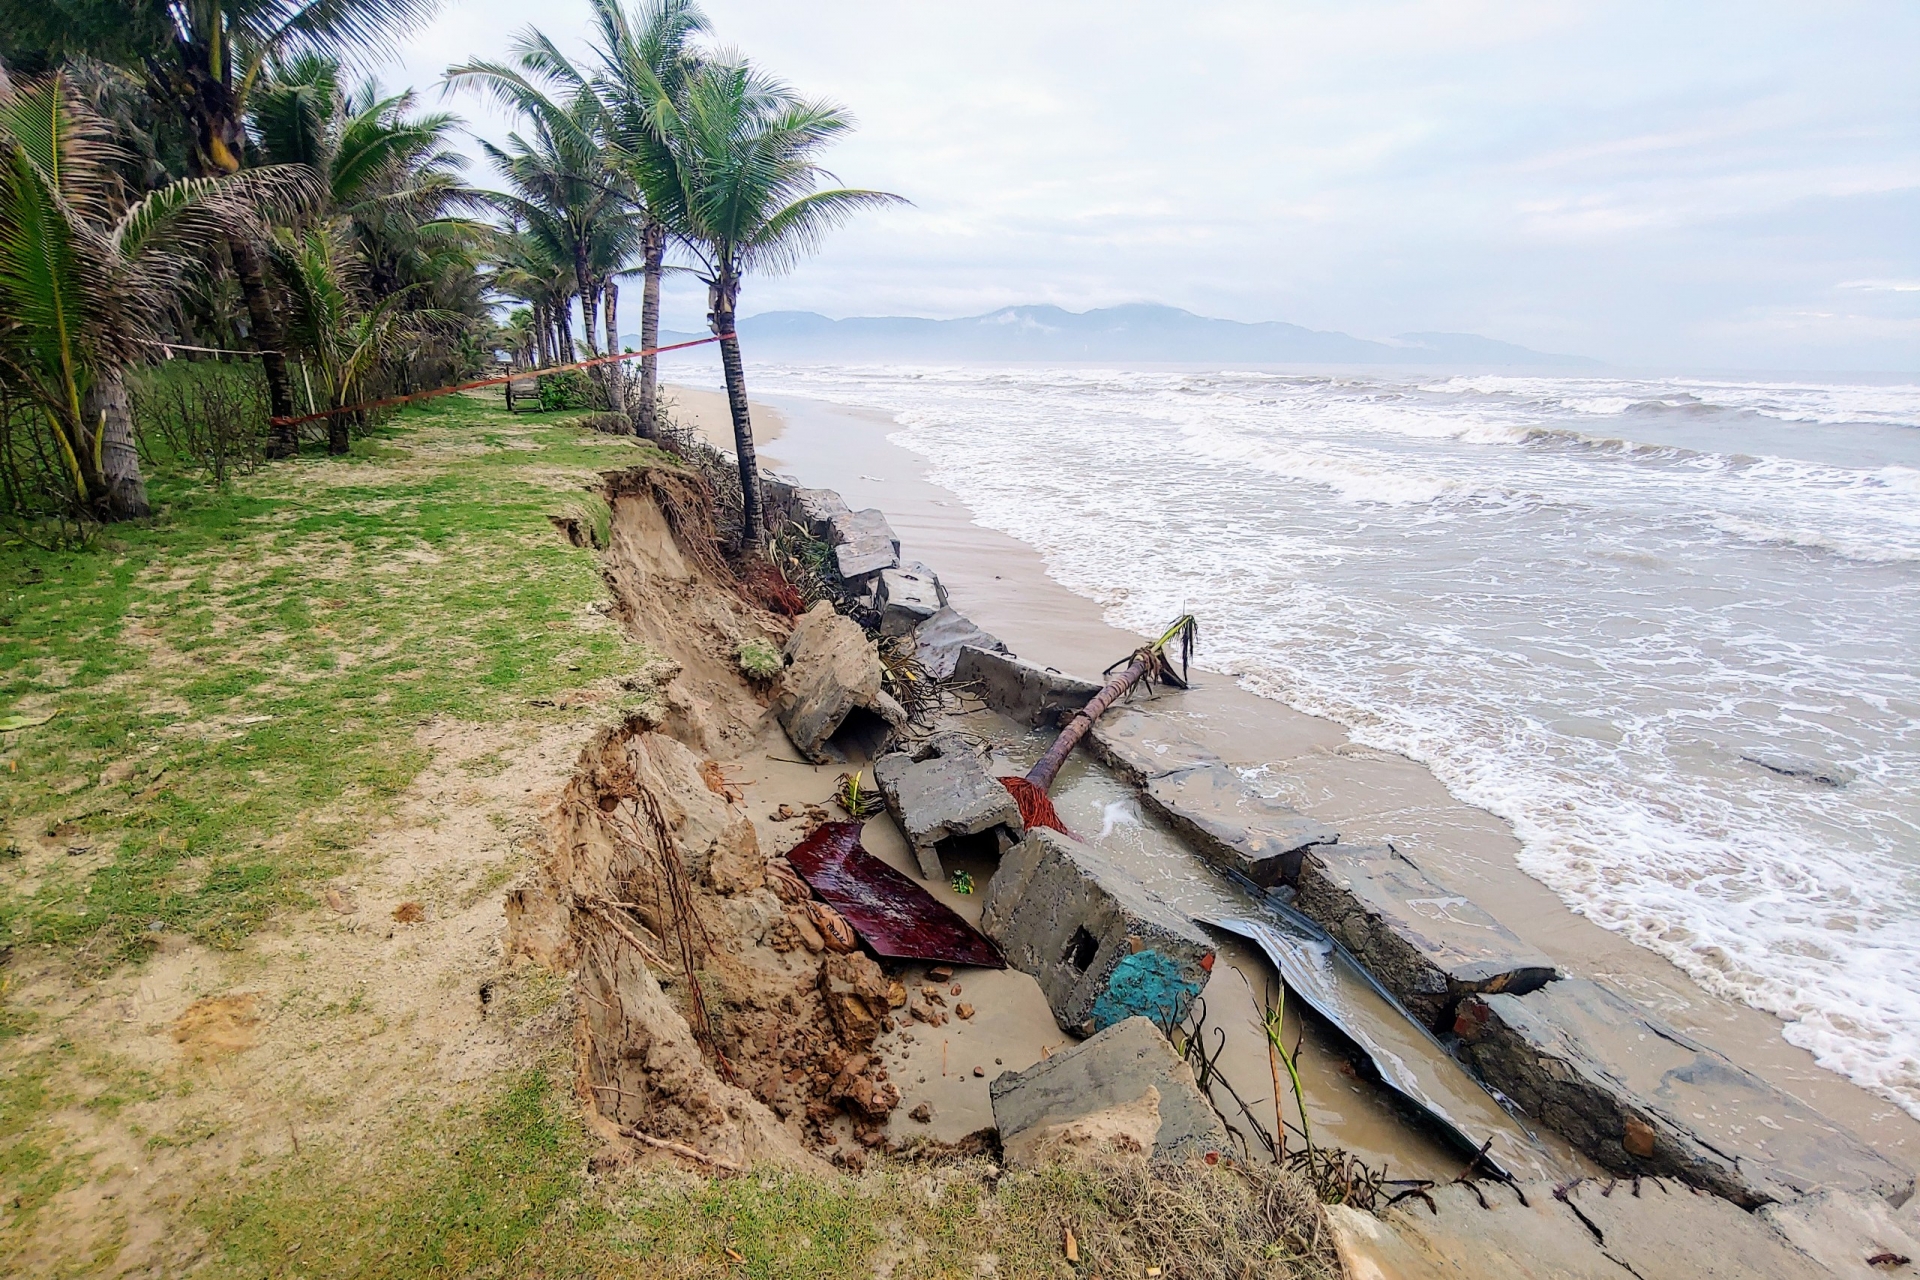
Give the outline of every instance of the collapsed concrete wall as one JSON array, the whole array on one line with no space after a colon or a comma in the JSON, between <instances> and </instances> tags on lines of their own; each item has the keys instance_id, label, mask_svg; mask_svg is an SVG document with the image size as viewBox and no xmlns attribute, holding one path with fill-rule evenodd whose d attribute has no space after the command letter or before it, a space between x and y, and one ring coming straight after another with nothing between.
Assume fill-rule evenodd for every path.
<instances>
[{"instance_id":1,"label":"collapsed concrete wall","mask_svg":"<svg viewBox=\"0 0 1920 1280\"><path fill-rule=\"evenodd\" d=\"M1148 891L1138 878L1091 846L1047 828L1034 828L1005 856L989 884L982 907L981 930L1001 948L1011 964L1036 978L1061 1028L1085 1037L1137 1014L1166 1029L1178 1025L1207 980L1213 962L1213 946L1192 921Z\"/></svg>"}]
</instances>

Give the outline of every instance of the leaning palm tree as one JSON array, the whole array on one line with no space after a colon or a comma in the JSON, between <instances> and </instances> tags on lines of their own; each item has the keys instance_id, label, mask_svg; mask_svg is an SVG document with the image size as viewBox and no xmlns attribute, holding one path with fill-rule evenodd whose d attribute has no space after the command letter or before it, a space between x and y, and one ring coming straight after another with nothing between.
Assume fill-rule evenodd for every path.
<instances>
[{"instance_id":1,"label":"leaning palm tree","mask_svg":"<svg viewBox=\"0 0 1920 1280\"><path fill-rule=\"evenodd\" d=\"M46 419L75 510L101 520L146 515L148 504L134 444L124 373L159 345L176 285L199 253L249 218L252 198L272 187L292 188L298 179L283 170L265 170L240 178L185 179L131 201L114 173L114 144L103 122L91 113L62 74L0 88L0 376L10 393L36 404Z\"/></svg>"},{"instance_id":2,"label":"leaning palm tree","mask_svg":"<svg viewBox=\"0 0 1920 1280\"><path fill-rule=\"evenodd\" d=\"M829 175L815 161L821 150L853 127L852 117L831 102L801 99L787 86L762 74L735 54L702 63L678 95L661 90L644 107L665 147L658 167L639 175L650 207L670 226L696 260L696 273L708 286L710 328L720 340L742 495L742 547L757 547L762 533L763 517L750 413L735 319L742 281L747 272L788 270L830 230L865 208L905 202L900 196L873 190L818 187Z\"/></svg>"}]
</instances>

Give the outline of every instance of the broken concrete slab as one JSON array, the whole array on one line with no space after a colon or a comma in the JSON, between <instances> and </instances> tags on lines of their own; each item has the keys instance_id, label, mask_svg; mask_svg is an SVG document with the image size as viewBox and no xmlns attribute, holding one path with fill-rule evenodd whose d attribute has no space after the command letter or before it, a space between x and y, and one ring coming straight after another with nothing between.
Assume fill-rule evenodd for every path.
<instances>
[{"instance_id":1,"label":"broken concrete slab","mask_svg":"<svg viewBox=\"0 0 1920 1280\"><path fill-rule=\"evenodd\" d=\"M875 604L880 615L880 631L884 636L901 636L910 633L944 606L944 593L936 576L922 566L883 568L878 575Z\"/></svg>"},{"instance_id":2,"label":"broken concrete slab","mask_svg":"<svg viewBox=\"0 0 1920 1280\"><path fill-rule=\"evenodd\" d=\"M1117 1144L1124 1150L1145 1150L1154 1158L1181 1160L1228 1151L1228 1134L1195 1082L1192 1071L1148 1018L1126 1017L1095 1036L1021 1071L1002 1072L989 1086L993 1114L1007 1163L1018 1167L1038 1163L1059 1149Z\"/></svg>"},{"instance_id":3,"label":"broken concrete slab","mask_svg":"<svg viewBox=\"0 0 1920 1280\"><path fill-rule=\"evenodd\" d=\"M1829 1188L1878 1196L1897 1204L1913 1193L1915 1175L1876 1153L1850 1132L1648 1013L1624 996L1590 979L1563 979L1527 995L1470 995L1461 1004L1455 1026L1479 1075L1539 1122L1556 1130L1605 1168L1624 1175L1673 1176L1748 1208Z\"/></svg>"},{"instance_id":4,"label":"broken concrete slab","mask_svg":"<svg viewBox=\"0 0 1920 1280\"><path fill-rule=\"evenodd\" d=\"M1522 1182L1515 1188L1448 1185L1431 1190L1432 1208L1416 1198L1373 1215L1344 1206L1329 1206L1328 1220L1346 1275L1374 1280L1694 1280L1706 1277L1753 1277L1757 1280L1810 1280L1823 1274L1811 1261L1758 1220L1731 1205L1678 1184L1648 1178L1637 1183L1577 1181L1558 1194L1552 1182Z\"/></svg>"},{"instance_id":5,"label":"broken concrete slab","mask_svg":"<svg viewBox=\"0 0 1920 1280\"><path fill-rule=\"evenodd\" d=\"M981 929L1000 946L1011 964L1036 978L1061 1028L1078 1035L1092 1035L1130 1016L1142 1015L1165 1027L1178 1024L1207 979L1213 960L1213 945L1187 917L1149 891L1137 877L1093 846L1047 828L1034 828L1003 857L985 892Z\"/></svg>"},{"instance_id":6,"label":"broken concrete slab","mask_svg":"<svg viewBox=\"0 0 1920 1280\"><path fill-rule=\"evenodd\" d=\"M932 745L935 753L920 761L905 753L889 753L874 764L875 778L888 808L905 835L924 879L943 884L947 878L940 845L969 837L987 837L996 856L1002 854L1024 834L1018 806L1006 788L988 772L986 759L968 742L953 735L938 735Z\"/></svg>"},{"instance_id":7,"label":"broken concrete slab","mask_svg":"<svg viewBox=\"0 0 1920 1280\"><path fill-rule=\"evenodd\" d=\"M837 564L842 577L850 581L899 565L900 543L887 521L883 512L875 507L853 512L833 515L830 523Z\"/></svg>"},{"instance_id":8,"label":"broken concrete slab","mask_svg":"<svg viewBox=\"0 0 1920 1280\"><path fill-rule=\"evenodd\" d=\"M1329 845L1307 851L1297 876L1295 907L1333 934L1421 1021L1438 1029L1449 1023L1457 1002L1468 994L1502 992L1521 994L1538 989L1558 974L1552 960L1526 944L1481 908L1442 885L1389 845Z\"/></svg>"},{"instance_id":9,"label":"broken concrete slab","mask_svg":"<svg viewBox=\"0 0 1920 1280\"><path fill-rule=\"evenodd\" d=\"M1845 786L1857 779L1857 771L1847 766L1794 753L1767 749L1755 749L1741 753L1742 762L1754 764L1781 776L1803 779L1836 788Z\"/></svg>"},{"instance_id":10,"label":"broken concrete slab","mask_svg":"<svg viewBox=\"0 0 1920 1280\"><path fill-rule=\"evenodd\" d=\"M1143 790L1147 801L1208 860L1263 887L1295 881L1308 847L1337 843L1339 832L1260 792L1240 768L1223 763L1202 763L1149 778Z\"/></svg>"},{"instance_id":11,"label":"broken concrete slab","mask_svg":"<svg viewBox=\"0 0 1920 1280\"><path fill-rule=\"evenodd\" d=\"M791 494L790 505L793 520L804 528L812 538L832 544L834 539L836 523L847 519L853 514L838 493L829 489L812 489L796 487Z\"/></svg>"},{"instance_id":12,"label":"broken concrete slab","mask_svg":"<svg viewBox=\"0 0 1920 1280\"><path fill-rule=\"evenodd\" d=\"M1865 1280L1899 1274L1920 1259L1920 1215L1909 1206L1897 1211L1877 1197L1827 1190L1792 1201L1762 1206L1755 1214L1788 1241L1844 1280Z\"/></svg>"},{"instance_id":13,"label":"broken concrete slab","mask_svg":"<svg viewBox=\"0 0 1920 1280\"><path fill-rule=\"evenodd\" d=\"M1218 755L1195 740L1195 726L1176 715L1165 714L1151 699L1112 707L1092 728L1084 740L1089 752L1143 790L1154 777L1201 765L1223 763Z\"/></svg>"},{"instance_id":14,"label":"broken concrete slab","mask_svg":"<svg viewBox=\"0 0 1920 1280\"><path fill-rule=\"evenodd\" d=\"M780 676L774 707L777 719L798 751L808 760L823 764L830 759L826 744L859 712L876 719L875 730L904 726L906 713L882 688L883 672L877 654L861 628L822 601L799 619L784 649L790 662Z\"/></svg>"},{"instance_id":15,"label":"broken concrete slab","mask_svg":"<svg viewBox=\"0 0 1920 1280\"><path fill-rule=\"evenodd\" d=\"M962 647L967 645L1003 655L1010 652L1004 643L949 606L943 607L913 629L916 655L923 666L935 680L946 680L952 676Z\"/></svg>"},{"instance_id":16,"label":"broken concrete slab","mask_svg":"<svg viewBox=\"0 0 1920 1280\"><path fill-rule=\"evenodd\" d=\"M1819 1265L1758 1218L1728 1202L1679 1183L1658 1179L1641 1179L1639 1183L1584 1180L1566 1189L1563 1202L1596 1234L1601 1250L1643 1280L1677 1280L1701 1277L1721 1277L1760 1280L1804 1280L1821 1275Z\"/></svg>"},{"instance_id":17,"label":"broken concrete slab","mask_svg":"<svg viewBox=\"0 0 1920 1280\"><path fill-rule=\"evenodd\" d=\"M1085 706L1102 687L1020 659L1013 655L962 645L951 677L954 682L971 684L988 707L1019 722L1040 727L1058 727Z\"/></svg>"}]
</instances>

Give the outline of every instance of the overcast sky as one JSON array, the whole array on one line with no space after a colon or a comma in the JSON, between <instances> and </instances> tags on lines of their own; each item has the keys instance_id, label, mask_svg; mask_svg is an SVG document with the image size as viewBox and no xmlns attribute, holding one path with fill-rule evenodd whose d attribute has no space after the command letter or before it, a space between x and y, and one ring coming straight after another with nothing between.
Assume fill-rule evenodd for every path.
<instances>
[{"instance_id":1,"label":"overcast sky","mask_svg":"<svg viewBox=\"0 0 1920 1280\"><path fill-rule=\"evenodd\" d=\"M843 182L899 192L914 206L863 217L793 275L749 281L742 309L961 316L1012 303L1048 302L1075 309L1150 300L1237 320L1276 319L1373 338L1420 330L1465 331L1629 365L1705 369L1920 371L1920 11L1916 3L1479 0L1137 3L1133 0L706 0L717 33L805 92L837 98L862 125L829 159ZM575 0L449 0L440 18L406 43L382 79L429 87L452 60L504 54L512 33L532 21L568 46L583 38L586 8ZM478 131L498 138L507 124L474 95L454 99ZM704 301L683 288L669 301L668 324L696 328Z\"/></svg>"}]
</instances>

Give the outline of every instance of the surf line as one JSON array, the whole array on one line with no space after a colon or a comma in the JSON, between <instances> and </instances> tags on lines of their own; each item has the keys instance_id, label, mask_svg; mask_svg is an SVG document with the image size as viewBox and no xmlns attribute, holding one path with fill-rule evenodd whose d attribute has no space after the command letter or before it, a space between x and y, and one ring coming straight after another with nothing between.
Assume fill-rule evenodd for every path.
<instances>
[{"instance_id":1,"label":"surf line","mask_svg":"<svg viewBox=\"0 0 1920 1280\"><path fill-rule=\"evenodd\" d=\"M689 348L720 341L720 337L716 335L637 351L625 352L572 363L460 383L430 390L382 398L303 415L269 418L270 424L276 426L294 426L349 413L404 405L459 392L507 384L516 379L581 369Z\"/></svg>"}]
</instances>

